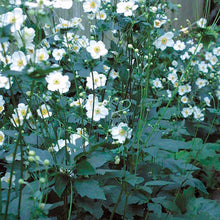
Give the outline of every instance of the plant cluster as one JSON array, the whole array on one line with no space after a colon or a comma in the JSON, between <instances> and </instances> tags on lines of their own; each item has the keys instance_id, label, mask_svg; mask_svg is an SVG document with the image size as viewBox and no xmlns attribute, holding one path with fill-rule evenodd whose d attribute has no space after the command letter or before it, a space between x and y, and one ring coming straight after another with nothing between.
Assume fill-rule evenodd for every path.
<instances>
[{"instance_id":1,"label":"plant cluster","mask_svg":"<svg viewBox=\"0 0 220 220\"><path fill-rule=\"evenodd\" d=\"M176 12L180 6L165 0L129 0L125 1L95 0L84 0L80 2L85 15L67 20L57 16L57 9L63 10L72 9L74 2L70 0L38 0L34 1L14 0L3 0L0 6L0 129L0 164L1 170L0 193L0 219L49 219L53 217L60 219L191 219L199 218L214 219L220 218L220 205L208 196L220 187L218 178L220 170L219 152L220 146L218 135L220 131L220 74L219 65L220 47L219 28L216 24L219 18L219 13L213 24L207 24L208 6L205 15L194 23L187 21L187 26L174 29L168 16L170 12ZM87 21L88 31L83 25Z\"/></svg>"}]
</instances>

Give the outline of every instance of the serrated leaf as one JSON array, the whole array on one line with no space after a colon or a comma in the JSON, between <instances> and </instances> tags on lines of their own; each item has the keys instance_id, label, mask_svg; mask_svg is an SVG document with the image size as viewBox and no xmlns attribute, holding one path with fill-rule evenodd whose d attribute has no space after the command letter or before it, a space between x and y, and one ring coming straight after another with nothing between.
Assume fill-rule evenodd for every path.
<instances>
[{"instance_id":1,"label":"serrated leaf","mask_svg":"<svg viewBox=\"0 0 220 220\"><path fill-rule=\"evenodd\" d=\"M76 180L74 183L75 188L78 194L82 197L87 196L88 198L95 199L99 199L106 200L106 198L103 190L99 185L97 181L89 179L83 179L79 180Z\"/></svg>"},{"instance_id":2,"label":"serrated leaf","mask_svg":"<svg viewBox=\"0 0 220 220\"><path fill-rule=\"evenodd\" d=\"M209 194L207 190L206 189L205 185L198 179L194 178L191 178L189 179L185 182L183 186L185 186L189 185L196 188L204 193L208 195Z\"/></svg>"}]
</instances>

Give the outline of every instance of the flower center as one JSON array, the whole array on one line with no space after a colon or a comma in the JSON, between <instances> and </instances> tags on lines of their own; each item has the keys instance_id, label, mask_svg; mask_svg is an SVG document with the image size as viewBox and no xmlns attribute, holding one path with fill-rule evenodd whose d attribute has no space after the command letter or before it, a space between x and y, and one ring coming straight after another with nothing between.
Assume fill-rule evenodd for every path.
<instances>
[{"instance_id":1,"label":"flower center","mask_svg":"<svg viewBox=\"0 0 220 220\"><path fill-rule=\"evenodd\" d=\"M48 113L49 112L45 109L42 109L41 112L43 116L47 115Z\"/></svg>"},{"instance_id":2,"label":"flower center","mask_svg":"<svg viewBox=\"0 0 220 220\"><path fill-rule=\"evenodd\" d=\"M167 38L162 38L161 42L162 44L166 44L167 42Z\"/></svg>"},{"instance_id":3,"label":"flower center","mask_svg":"<svg viewBox=\"0 0 220 220\"><path fill-rule=\"evenodd\" d=\"M3 109L3 106L0 106L0 113Z\"/></svg>"},{"instance_id":4,"label":"flower center","mask_svg":"<svg viewBox=\"0 0 220 220\"><path fill-rule=\"evenodd\" d=\"M22 116L25 116L26 112L25 109L22 109L20 112Z\"/></svg>"},{"instance_id":5,"label":"flower center","mask_svg":"<svg viewBox=\"0 0 220 220\"><path fill-rule=\"evenodd\" d=\"M159 26L160 24L160 22L159 21L155 21L155 26Z\"/></svg>"},{"instance_id":6,"label":"flower center","mask_svg":"<svg viewBox=\"0 0 220 220\"><path fill-rule=\"evenodd\" d=\"M126 11L131 10L131 7L130 6L126 6L125 9Z\"/></svg>"},{"instance_id":7,"label":"flower center","mask_svg":"<svg viewBox=\"0 0 220 220\"><path fill-rule=\"evenodd\" d=\"M21 59L17 61L17 66L21 67L22 65L23 67L23 61Z\"/></svg>"},{"instance_id":8,"label":"flower center","mask_svg":"<svg viewBox=\"0 0 220 220\"><path fill-rule=\"evenodd\" d=\"M55 79L53 82L54 86L55 85L61 84L60 83L59 79Z\"/></svg>"},{"instance_id":9,"label":"flower center","mask_svg":"<svg viewBox=\"0 0 220 220\"><path fill-rule=\"evenodd\" d=\"M13 17L10 17L9 22L11 23L15 23L16 21L16 20L15 16L11 16Z\"/></svg>"},{"instance_id":10,"label":"flower center","mask_svg":"<svg viewBox=\"0 0 220 220\"><path fill-rule=\"evenodd\" d=\"M100 109L98 107L96 110L95 108L95 113L98 114L100 114Z\"/></svg>"},{"instance_id":11,"label":"flower center","mask_svg":"<svg viewBox=\"0 0 220 220\"><path fill-rule=\"evenodd\" d=\"M91 8L95 8L96 4L95 6L95 2L91 2L90 5Z\"/></svg>"},{"instance_id":12,"label":"flower center","mask_svg":"<svg viewBox=\"0 0 220 220\"><path fill-rule=\"evenodd\" d=\"M96 78L94 79L94 83L98 83L98 80L100 79Z\"/></svg>"},{"instance_id":13,"label":"flower center","mask_svg":"<svg viewBox=\"0 0 220 220\"><path fill-rule=\"evenodd\" d=\"M0 135L0 142L2 142L4 138L2 137L4 136Z\"/></svg>"},{"instance_id":14,"label":"flower center","mask_svg":"<svg viewBox=\"0 0 220 220\"><path fill-rule=\"evenodd\" d=\"M95 53L99 53L101 49L99 48L101 47L98 46L94 47L94 51Z\"/></svg>"},{"instance_id":15,"label":"flower center","mask_svg":"<svg viewBox=\"0 0 220 220\"><path fill-rule=\"evenodd\" d=\"M125 130L124 129L120 129L119 131L119 135L123 136L124 134L125 136Z\"/></svg>"},{"instance_id":16,"label":"flower center","mask_svg":"<svg viewBox=\"0 0 220 220\"><path fill-rule=\"evenodd\" d=\"M42 55L39 55L38 60L41 61L43 60L44 56L44 54L40 54Z\"/></svg>"}]
</instances>

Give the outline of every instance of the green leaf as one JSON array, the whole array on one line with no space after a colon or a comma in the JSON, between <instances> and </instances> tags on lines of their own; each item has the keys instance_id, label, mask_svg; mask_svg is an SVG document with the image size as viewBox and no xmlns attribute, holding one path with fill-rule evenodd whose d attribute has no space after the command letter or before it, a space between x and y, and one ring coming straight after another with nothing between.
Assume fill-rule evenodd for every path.
<instances>
[{"instance_id":1,"label":"green leaf","mask_svg":"<svg viewBox=\"0 0 220 220\"><path fill-rule=\"evenodd\" d=\"M66 175L60 174L56 176L55 185L55 189L58 196L61 197L61 196L64 191L66 187L69 183L69 179Z\"/></svg>"},{"instance_id":2,"label":"green leaf","mask_svg":"<svg viewBox=\"0 0 220 220\"><path fill-rule=\"evenodd\" d=\"M148 209L157 215L159 216L157 217L160 217L162 212L162 208L160 204L148 203Z\"/></svg>"},{"instance_id":3,"label":"green leaf","mask_svg":"<svg viewBox=\"0 0 220 220\"><path fill-rule=\"evenodd\" d=\"M167 107L160 108L159 113L159 115L165 114L163 116L163 119L169 119L174 116L174 117L178 115L179 115L179 110L178 112L177 107L173 106L168 108L167 109L165 113L164 112L166 108Z\"/></svg>"},{"instance_id":4,"label":"green leaf","mask_svg":"<svg viewBox=\"0 0 220 220\"><path fill-rule=\"evenodd\" d=\"M143 182L144 180L144 178L142 177L138 177L132 174L128 173L127 173L124 180L125 181L133 186L134 186Z\"/></svg>"},{"instance_id":5,"label":"green leaf","mask_svg":"<svg viewBox=\"0 0 220 220\"><path fill-rule=\"evenodd\" d=\"M76 166L77 170L77 174L80 175L92 175L96 173L94 169L90 163L86 160L83 160L79 162Z\"/></svg>"},{"instance_id":6,"label":"green leaf","mask_svg":"<svg viewBox=\"0 0 220 220\"><path fill-rule=\"evenodd\" d=\"M128 76L128 72L125 66L123 65L122 64L119 68L119 75L123 83L127 83L129 75Z\"/></svg>"},{"instance_id":7,"label":"green leaf","mask_svg":"<svg viewBox=\"0 0 220 220\"><path fill-rule=\"evenodd\" d=\"M77 205L80 207L81 207L86 211L90 212L93 215L98 219L100 219L102 217L103 213L102 205L102 201L97 201L91 200L85 197L82 198L77 201Z\"/></svg>"},{"instance_id":8,"label":"green leaf","mask_svg":"<svg viewBox=\"0 0 220 220\"><path fill-rule=\"evenodd\" d=\"M90 154L87 160L93 167L93 168L97 168L100 167L106 163L106 162L114 160L113 159L113 157L108 153L101 151L96 151L92 152L91 156Z\"/></svg>"},{"instance_id":9,"label":"green leaf","mask_svg":"<svg viewBox=\"0 0 220 220\"><path fill-rule=\"evenodd\" d=\"M187 211L186 205L187 203L185 198L181 192L178 192L178 196L177 194L175 202L177 206L181 211L183 214Z\"/></svg>"},{"instance_id":10,"label":"green leaf","mask_svg":"<svg viewBox=\"0 0 220 220\"><path fill-rule=\"evenodd\" d=\"M194 178L190 177L192 178L190 178L185 182L183 186L185 186L189 185L193 187L195 187L199 190L208 195L209 194L206 189L206 188L202 182L198 179Z\"/></svg>"},{"instance_id":11,"label":"green leaf","mask_svg":"<svg viewBox=\"0 0 220 220\"><path fill-rule=\"evenodd\" d=\"M83 179L79 180L76 180L74 183L75 188L78 194L82 197L87 196L88 198L95 199L99 199L106 200L106 198L103 190L99 185L97 181L89 179Z\"/></svg>"},{"instance_id":12,"label":"green leaf","mask_svg":"<svg viewBox=\"0 0 220 220\"><path fill-rule=\"evenodd\" d=\"M167 181L163 181L157 180L159 181L150 181L145 183L145 186L162 186L170 184L175 184L172 182Z\"/></svg>"}]
</instances>

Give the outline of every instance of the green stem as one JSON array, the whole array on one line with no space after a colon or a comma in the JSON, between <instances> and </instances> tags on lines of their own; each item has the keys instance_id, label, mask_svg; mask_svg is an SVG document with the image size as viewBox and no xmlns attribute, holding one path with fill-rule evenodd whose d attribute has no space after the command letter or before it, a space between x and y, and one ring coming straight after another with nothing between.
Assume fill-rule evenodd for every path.
<instances>
[{"instance_id":1,"label":"green stem","mask_svg":"<svg viewBox=\"0 0 220 220\"><path fill-rule=\"evenodd\" d=\"M113 212L112 212L109 220L113 220L113 218L119 203L121 199L122 194L124 189L123 190L123 185L122 188L116 203L114 207Z\"/></svg>"},{"instance_id":2,"label":"green stem","mask_svg":"<svg viewBox=\"0 0 220 220\"><path fill-rule=\"evenodd\" d=\"M68 220L72 219L71 218L71 214L73 201L73 190L72 181L70 181L71 192L70 197L70 204L69 209Z\"/></svg>"}]
</instances>

